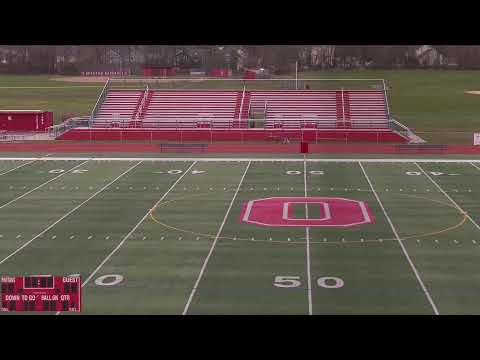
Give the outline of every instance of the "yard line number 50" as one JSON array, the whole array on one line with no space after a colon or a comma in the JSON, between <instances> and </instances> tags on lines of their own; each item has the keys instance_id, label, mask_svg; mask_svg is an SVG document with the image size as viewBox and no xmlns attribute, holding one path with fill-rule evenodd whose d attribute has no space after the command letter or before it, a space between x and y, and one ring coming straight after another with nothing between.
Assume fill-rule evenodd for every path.
<instances>
[{"instance_id":1,"label":"yard line number 50","mask_svg":"<svg viewBox=\"0 0 480 360\"><path fill-rule=\"evenodd\" d=\"M289 175L299 175L303 174L303 171L294 170L293 170L286 171L286 174ZM324 175L324 171L322 170L312 170L307 172L310 174L313 175Z\"/></svg>"},{"instance_id":2,"label":"yard line number 50","mask_svg":"<svg viewBox=\"0 0 480 360\"><path fill-rule=\"evenodd\" d=\"M293 288L301 286L300 276L275 276L273 285L280 288ZM317 278L317 284L319 287L331 289L341 288L344 286L344 282L341 278L337 277L329 276L326 276Z\"/></svg>"}]
</instances>

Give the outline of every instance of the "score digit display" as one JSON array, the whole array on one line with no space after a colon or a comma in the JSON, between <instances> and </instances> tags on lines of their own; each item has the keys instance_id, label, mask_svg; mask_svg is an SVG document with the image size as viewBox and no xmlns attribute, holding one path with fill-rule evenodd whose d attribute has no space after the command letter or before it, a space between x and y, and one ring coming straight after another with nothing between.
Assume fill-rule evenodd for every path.
<instances>
[{"instance_id":1,"label":"score digit display","mask_svg":"<svg viewBox=\"0 0 480 360\"><path fill-rule=\"evenodd\" d=\"M81 278L77 276L34 275L21 277L1 276L0 280L1 288L0 294L1 296L0 311L7 312L21 312L28 311L43 312L47 311L54 312L58 311L67 312L81 312Z\"/></svg>"}]
</instances>

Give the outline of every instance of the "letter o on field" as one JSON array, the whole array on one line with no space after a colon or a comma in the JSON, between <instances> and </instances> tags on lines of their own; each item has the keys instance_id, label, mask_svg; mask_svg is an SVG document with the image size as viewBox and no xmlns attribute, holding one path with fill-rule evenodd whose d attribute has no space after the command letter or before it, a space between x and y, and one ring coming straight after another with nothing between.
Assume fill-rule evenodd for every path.
<instances>
[{"instance_id":1,"label":"letter o on field","mask_svg":"<svg viewBox=\"0 0 480 360\"><path fill-rule=\"evenodd\" d=\"M124 277L122 275L116 274L109 274L98 277L95 281L95 284L99 286L113 286L118 284L123 281Z\"/></svg>"}]
</instances>

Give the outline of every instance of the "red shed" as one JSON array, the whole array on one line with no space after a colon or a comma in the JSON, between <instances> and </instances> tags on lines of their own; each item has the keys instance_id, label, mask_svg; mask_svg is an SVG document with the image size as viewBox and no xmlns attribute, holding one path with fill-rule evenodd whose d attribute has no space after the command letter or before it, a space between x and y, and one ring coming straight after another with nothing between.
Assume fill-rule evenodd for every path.
<instances>
[{"instance_id":1,"label":"red shed","mask_svg":"<svg viewBox=\"0 0 480 360\"><path fill-rule=\"evenodd\" d=\"M13 131L45 131L48 127L53 126L53 112L51 112L40 110L0 110L0 130Z\"/></svg>"}]
</instances>

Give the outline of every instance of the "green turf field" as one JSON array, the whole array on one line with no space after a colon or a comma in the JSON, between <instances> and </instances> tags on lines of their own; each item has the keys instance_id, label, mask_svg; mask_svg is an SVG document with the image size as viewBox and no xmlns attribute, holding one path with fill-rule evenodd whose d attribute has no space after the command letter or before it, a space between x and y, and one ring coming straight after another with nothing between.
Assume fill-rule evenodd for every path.
<instances>
[{"instance_id":1,"label":"green turf field","mask_svg":"<svg viewBox=\"0 0 480 360\"><path fill-rule=\"evenodd\" d=\"M479 130L480 96L464 95L464 90L480 90L480 71L470 71L402 70L351 70L353 71L305 72L300 73L301 78L384 78L390 87L390 106L393 117L411 128L423 138L432 143L449 143L472 144L472 133ZM55 81L48 75L32 76L0 75L0 109L42 109L54 111L55 123L59 122L63 114L89 115L104 84L100 83L78 83ZM214 88L223 83L213 81L209 85Z\"/></svg>"},{"instance_id":2,"label":"green turf field","mask_svg":"<svg viewBox=\"0 0 480 360\"><path fill-rule=\"evenodd\" d=\"M77 116L88 116L92 110L95 104L104 84L98 83L78 83L55 81L52 76L44 75L31 76L7 75L0 75L0 109L8 109L45 110L54 112L54 119L55 123L60 123L63 114L74 114Z\"/></svg>"},{"instance_id":3,"label":"green turf field","mask_svg":"<svg viewBox=\"0 0 480 360\"><path fill-rule=\"evenodd\" d=\"M0 166L0 275L52 274L57 275L81 274L83 283L83 314L479 314L480 209L478 187L480 162L464 160L367 159L363 160L277 159L217 159L207 158L123 159L53 158L46 160L2 158ZM274 197L306 197L346 198L366 202L372 213L375 223L345 227L273 227L243 223L240 218L242 206L250 200ZM295 218L317 218L322 213L316 205L293 207Z\"/></svg>"}]
</instances>

